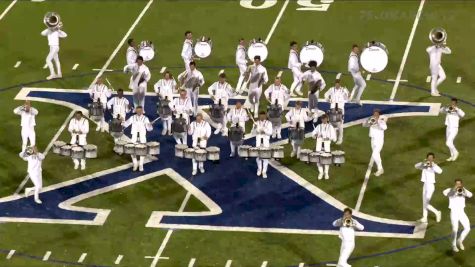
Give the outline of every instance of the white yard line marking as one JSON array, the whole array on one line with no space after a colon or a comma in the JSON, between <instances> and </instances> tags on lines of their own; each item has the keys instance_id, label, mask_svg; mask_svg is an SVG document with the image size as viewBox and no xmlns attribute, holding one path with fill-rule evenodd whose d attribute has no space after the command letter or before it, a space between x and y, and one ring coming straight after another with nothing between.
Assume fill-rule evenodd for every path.
<instances>
[{"instance_id":1,"label":"white yard line marking","mask_svg":"<svg viewBox=\"0 0 475 267\"><path fill-rule=\"evenodd\" d=\"M48 260L51 255L51 251L47 251L44 256L42 260L43 261L48 261Z\"/></svg>"},{"instance_id":2,"label":"white yard line marking","mask_svg":"<svg viewBox=\"0 0 475 267\"><path fill-rule=\"evenodd\" d=\"M196 260L196 258L192 258L189 263L188 266L189 267L193 267Z\"/></svg>"},{"instance_id":3,"label":"white yard line marking","mask_svg":"<svg viewBox=\"0 0 475 267\"><path fill-rule=\"evenodd\" d=\"M305 263L301 263L297 266L300 267L304 267L305 265Z\"/></svg>"},{"instance_id":4,"label":"white yard line marking","mask_svg":"<svg viewBox=\"0 0 475 267\"><path fill-rule=\"evenodd\" d=\"M96 82L97 78L101 76L105 70L106 69L107 69L110 64L122 47L132 32L150 7L154 0L149 0L147 4L134 22L118 45L104 65L99 72L94 80L91 84L91 86Z\"/></svg>"},{"instance_id":5,"label":"white yard line marking","mask_svg":"<svg viewBox=\"0 0 475 267\"><path fill-rule=\"evenodd\" d=\"M395 82L398 80L394 79L387 79L387 81L391 82ZM400 82L408 82L408 80L402 79L400 80L398 81Z\"/></svg>"},{"instance_id":6,"label":"white yard line marking","mask_svg":"<svg viewBox=\"0 0 475 267\"><path fill-rule=\"evenodd\" d=\"M363 200L365 191L371 174L371 172L374 162L373 158L371 157L367 170L365 174L365 179L360 191L358 198L357 203L354 210L357 211L359 211Z\"/></svg>"},{"instance_id":7,"label":"white yard line marking","mask_svg":"<svg viewBox=\"0 0 475 267\"><path fill-rule=\"evenodd\" d=\"M284 71L279 71L277 75L277 77L281 78L280 77L282 76L283 72Z\"/></svg>"},{"instance_id":8,"label":"white yard line marking","mask_svg":"<svg viewBox=\"0 0 475 267\"><path fill-rule=\"evenodd\" d=\"M430 83L431 81L431 76L427 76L426 81L426 83Z\"/></svg>"},{"instance_id":9,"label":"white yard line marking","mask_svg":"<svg viewBox=\"0 0 475 267\"><path fill-rule=\"evenodd\" d=\"M115 261L114 264L118 265L118 263L119 265L124 256L122 255L118 255L118 256Z\"/></svg>"},{"instance_id":10,"label":"white yard line marking","mask_svg":"<svg viewBox=\"0 0 475 267\"><path fill-rule=\"evenodd\" d=\"M232 261L233 260L227 260L226 265L225 263L225 267L231 267Z\"/></svg>"},{"instance_id":11,"label":"white yard line marking","mask_svg":"<svg viewBox=\"0 0 475 267\"><path fill-rule=\"evenodd\" d=\"M456 83L460 84L462 80L462 77L460 76L458 76L456 82Z\"/></svg>"},{"instance_id":12,"label":"white yard line marking","mask_svg":"<svg viewBox=\"0 0 475 267\"><path fill-rule=\"evenodd\" d=\"M7 256L6 257L7 260L10 260L12 258L16 251L14 250L10 250Z\"/></svg>"},{"instance_id":13,"label":"white yard line marking","mask_svg":"<svg viewBox=\"0 0 475 267\"><path fill-rule=\"evenodd\" d=\"M72 70L76 70L79 66L79 65L77 62L72 68Z\"/></svg>"},{"instance_id":14,"label":"white yard line marking","mask_svg":"<svg viewBox=\"0 0 475 267\"><path fill-rule=\"evenodd\" d=\"M268 45L271 38L275 29L280 21L280 20L286 9L289 3L289 0L286 0L280 11L280 12L277 17L273 25L264 42L265 42L266 45Z\"/></svg>"},{"instance_id":15,"label":"white yard line marking","mask_svg":"<svg viewBox=\"0 0 475 267\"><path fill-rule=\"evenodd\" d=\"M78 263L83 263L87 255L87 253L82 253L79 259L78 258Z\"/></svg>"},{"instance_id":16,"label":"white yard line marking","mask_svg":"<svg viewBox=\"0 0 475 267\"><path fill-rule=\"evenodd\" d=\"M108 72L112 72L116 70L110 69L103 69L105 70L101 69L99 69L95 68L91 70L95 71L99 71Z\"/></svg>"},{"instance_id":17,"label":"white yard line marking","mask_svg":"<svg viewBox=\"0 0 475 267\"><path fill-rule=\"evenodd\" d=\"M43 67L43 69L47 69L48 67L48 65L46 63Z\"/></svg>"},{"instance_id":18,"label":"white yard line marking","mask_svg":"<svg viewBox=\"0 0 475 267\"><path fill-rule=\"evenodd\" d=\"M268 261L263 261L261 265L261 267L266 267L268 263Z\"/></svg>"},{"instance_id":19,"label":"white yard line marking","mask_svg":"<svg viewBox=\"0 0 475 267\"><path fill-rule=\"evenodd\" d=\"M17 2L17 0L13 0L15 1L12 1L8 7L4 10L0 16L0 22L10 10Z\"/></svg>"},{"instance_id":20,"label":"white yard line marking","mask_svg":"<svg viewBox=\"0 0 475 267\"><path fill-rule=\"evenodd\" d=\"M394 100L400 81L403 72L407 59L410 49L412 45L413 39L418 25L422 12L425 2L425 0L421 0L418 11L416 15L414 23L408 40L404 54L402 60L396 79L395 84L394 84L390 98L391 101Z\"/></svg>"},{"instance_id":21,"label":"white yard line marking","mask_svg":"<svg viewBox=\"0 0 475 267\"><path fill-rule=\"evenodd\" d=\"M337 264L329 263L327 263L326 266L339 266Z\"/></svg>"},{"instance_id":22,"label":"white yard line marking","mask_svg":"<svg viewBox=\"0 0 475 267\"><path fill-rule=\"evenodd\" d=\"M46 0L31 0L31 2L43 2Z\"/></svg>"},{"instance_id":23,"label":"white yard line marking","mask_svg":"<svg viewBox=\"0 0 475 267\"><path fill-rule=\"evenodd\" d=\"M14 64L14 68L18 68L21 64L22 62L21 61L17 61L15 65Z\"/></svg>"},{"instance_id":24,"label":"white yard line marking","mask_svg":"<svg viewBox=\"0 0 475 267\"><path fill-rule=\"evenodd\" d=\"M366 79L368 82L371 78L371 74L368 74L366 78Z\"/></svg>"},{"instance_id":25,"label":"white yard line marking","mask_svg":"<svg viewBox=\"0 0 475 267\"><path fill-rule=\"evenodd\" d=\"M160 71L161 74L162 72L162 74L166 71L167 67L165 66L163 66Z\"/></svg>"}]
</instances>

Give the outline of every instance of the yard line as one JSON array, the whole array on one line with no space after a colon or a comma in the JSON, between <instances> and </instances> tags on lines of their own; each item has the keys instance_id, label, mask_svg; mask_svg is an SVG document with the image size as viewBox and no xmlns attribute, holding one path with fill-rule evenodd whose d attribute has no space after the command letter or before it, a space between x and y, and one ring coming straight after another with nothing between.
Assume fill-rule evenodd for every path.
<instances>
[{"instance_id":1,"label":"yard line","mask_svg":"<svg viewBox=\"0 0 475 267\"><path fill-rule=\"evenodd\" d=\"M306 265L303 263L301 263L297 266L300 267L304 267Z\"/></svg>"},{"instance_id":2,"label":"yard line","mask_svg":"<svg viewBox=\"0 0 475 267\"><path fill-rule=\"evenodd\" d=\"M95 68L91 70L94 71L99 71L108 72L112 72L115 70L111 69L103 69L105 70Z\"/></svg>"},{"instance_id":3,"label":"yard line","mask_svg":"<svg viewBox=\"0 0 475 267\"><path fill-rule=\"evenodd\" d=\"M196 260L196 258L192 258L189 263L188 266L189 267L193 267Z\"/></svg>"},{"instance_id":4,"label":"yard line","mask_svg":"<svg viewBox=\"0 0 475 267\"><path fill-rule=\"evenodd\" d=\"M43 67L43 69L47 69L48 67L48 65L46 63Z\"/></svg>"},{"instance_id":5,"label":"yard line","mask_svg":"<svg viewBox=\"0 0 475 267\"><path fill-rule=\"evenodd\" d=\"M115 261L114 263L117 265L120 264L121 260L123 259L123 255L118 255L118 256Z\"/></svg>"},{"instance_id":6,"label":"yard line","mask_svg":"<svg viewBox=\"0 0 475 267\"><path fill-rule=\"evenodd\" d=\"M78 258L78 263L83 263L83 262L85 259L87 255L87 253L82 253L79 259Z\"/></svg>"},{"instance_id":7,"label":"yard line","mask_svg":"<svg viewBox=\"0 0 475 267\"><path fill-rule=\"evenodd\" d=\"M77 62L72 68L72 70L76 70L78 68L79 64Z\"/></svg>"},{"instance_id":8,"label":"yard line","mask_svg":"<svg viewBox=\"0 0 475 267\"><path fill-rule=\"evenodd\" d=\"M17 61L15 65L14 64L14 68L18 68L21 64L22 62L21 61Z\"/></svg>"},{"instance_id":9,"label":"yard line","mask_svg":"<svg viewBox=\"0 0 475 267\"><path fill-rule=\"evenodd\" d=\"M265 44L268 45L271 38L273 34L275 29L280 21L280 20L288 5L289 1L290 0L286 0L284 4L273 25L265 40Z\"/></svg>"},{"instance_id":10,"label":"yard line","mask_svg":"<svg viewBox=\"0 0 475 267\"><path fill-rule=\"evenodd\" d=\"M10 260L13 256L15 254L15 250L10 250L6 258L8 260Z\"/></svg>"},{"instance_id":11,"label":"yard line","mask_svg":"<svg viewBox=\"0 0 475 267\"><path fill-rule=\"evenodd\" d=\"M387 79L388 82L395 82L398 80L392 79ZM408 82L408 80L404 79L400 79L399 82Z\"/></svg>"},{"instance_id":12,"label":"yard line","mask_svg":"<svg viewBox=\"0 0 475 267\"><path fill-rule=\"evenodd\" d=\"M426 83L430 83L431 81L431 76L427 76L426 81Z\"/></svg>"},{"instance_id":13,"label":"yard line","mask_svg":"<svg viewBox=\"0 0 475 267\"><path fill-rule=\"evenodd\" d=\"M165 66L163 66L160 71L161 75L162 74L166 71L167 67Z\"/></svg>"},{"instance_id":14,"label":"yard line","mask_svg":"<svg viewBox=\"0 0 475 267\"><path fill-rule=\"evenodd\" d=\"M368 74L366 78L366 79L368 82L371 78L371 74Z\"/></svg>"},{"instance_id":15,"label":"yard line","mask_svg":"<svg viewBox=\"0 0 475 267\"><path fill-rule=\"evenodd\" d=\"M459 83L457 84L461 83L462 79L462 77L460 76L458 76L456 82L457 83Z\"/></svg>"},{"instance_id":16,"label":"yard line","mask_svg":"<svg viewBox=\"0 0 475 267\"><path fill-rule=\"evenodd\" d=\"M15 0L10 3L10 4L4 11L0 16L0 21L2 20L9 11L17 2L17 0Z\"/></svg>"},{"instance_id":17,"label":"yard line","mask_svg":"<svg viewBox=\"0 0 475 267\"><path fill-rule=\"evenodd\" d=\"M51 255L51 251L47 251L44 256L42 260L43 261L48 261L48 260Z\"/></svg>"},{"instance_id":18,"label":"yard line","mask_svg":"<svg viewBox=\"0 0 475 267\"><path fill-rule=\"evenodd\" d=\"M280 77L282 76L283 72L284 71L279 71L277 75L277 77L281 78Z\"/></svg>"},{"instance_id":19,"label":"yard line","mask_svg":"<svg viewBox=\"0 0 475 267\"><path fill-rule=\"evenodd\" d=\"M421 0L419 8L417 13L415 19L410 35L408 41L402 60L396 79L395 84L394 84L390 98L391 101L393 101L395 97L400 81L407 59L409 53L410 47L411 49L413 39L420 19L425 2L425 0Z\"/></svg>"},{"instance_id":20,"label":"yard line","mask_svg":"<svg viewBox=\"0 0 475 267\"><path fill-rule=\"evenodd\" d=\"M359 211L363 200L364 195L369 179L374 162L373 158L371 157L365 176L365 179L359 194L356 206L354 210L355 211Z\"/></svg>"},{"instance_id":21,"label":"yard line","mask_svg":"<svg viewBox=\"0 0 475 267\"><path fill-rule=\"evenodd\" d=\"M261 267L266 267L268 263L268 261L263 261Z\"/></svg>"},{"instance_id":22,"label":"yard line","mask_svg":"<svg viewBox=\"0 0 475 267\"><path fill-rule=\"evenodd\" d=\"M225 267L231 267L232 261L233 260L227 260L226 265L225 263Z\"/></svg>"},{"instance_id":23,"label":"yard line","mask_svg":"<svg viewBox=\"0 0 475 267\"><path fill-rule=\"evenodd\" d=\"M132 32L138 24L149 8L153 2L155 0L149 0L149 1L137 18L129 29L128 31L118 45L104 65L99 72L92 83L91 82L91 86L96 82L97 78L101 76L108 67L117 54L124 44L129 37Z\"/></svg>"}]
</instances>

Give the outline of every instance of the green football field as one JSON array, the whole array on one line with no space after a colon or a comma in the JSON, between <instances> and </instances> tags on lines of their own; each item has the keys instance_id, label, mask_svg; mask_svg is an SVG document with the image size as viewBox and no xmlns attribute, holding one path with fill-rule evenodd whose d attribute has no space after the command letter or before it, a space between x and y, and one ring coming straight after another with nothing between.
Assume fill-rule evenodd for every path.
<instances>
[{"instance_id":1,"label":"green football field","mask_svg":"<svg viewBox=\"0 0 475 267\"><path fill-rule=\"evenodd\" d=\"M184 70L180 55L184 31L192 30L195 38L204 35L213 38L212 56L197 63L207 82L200 93L205 93L221 69L225 69L229 81L234 87L239 73L235 65L235 50L239 37L268 39L269 57L264 63L272 79L283 68L283 81L290 88L293 74L286 68L290 41L317 40L325 46L325 60L319 68L328 85L332 84L337 73L343 73L342 84L351 90L353 82L347 71L348 56L353 42L362 45L371 40L383 41L389 51L389 64L383 72L371 76L363 96L364 100L388 101L394 88L394 81L400 72L400 83L397 88L395 101L449 104L451 96L460 99L460 106L465 112L455 144L461 155L456 162L445 162L450 155L445 144L444 115L390 118L382 155L385 173L381 178L371 175L364 193L360 194L371 153L368 129L358 125L346 128L342 150L346 151L347 161L341 168L331 167L331 180L318 182L315 167L286 156L281 163L348 207L354 208L363 196L360 211L376 217L414 222L421 217L422 208L420 172L413 167L430 151L434 152L444 172L438 178L431 204L442 211L442 222L438 223L431 216L423 239L357 236L355 249L349 263L355 266L431 266L440 267L475 266L475 239L472 232L465 240L465 251L453 254L449 237L451 230L447 198L442 195L442 190L452 186L454 178L462 178L468 190L475 191L474 164L475 101L474 86L475 52L472 41L475 30L475 2L452 0L360 1L242 0L255 7L270 5L268 8L246 8L237 0L91 0L87 1L71 0L20 1L0 0L0 115L2 122L0 129L0 198L12 196L26 175L26 164L17 156L21 149L20 119L11 111L23 102L13 100L22 87L73 89L87 89L100 69L115 70L104 74L115 88L127 88L129 76L119 72L125 64L126 39L151 40L155 44L156 56L148 65L153 73L148 91L161 76L159 72L164 65L176 76ZM1 222L0 227L0 266L227 266L253 267L258 266L326 266L338 260L341 240L335 235L272 233L149 228L145 226L153 211L191 212L206 211L206 205L169 177L164 175L81 201L75 206L112 210L104 225L47 224L20 222ZM43 185L49 186L130 163L130 158L112 153L113 141L108 134L95 132L92 122L88 142L99 145L99 159L89 160L86 171L74 170L71 160L49 153L43 164ZM68 37L62 40L60 54L64 79L45 81L49 70L43 68L48 50L47 41L39 34L44 28L43 17L48 10L60 13ZM428 35L431 29L440 26L447 30L451 54L442 57L447 79L439 88L443 96L431 97L426 79L429 74L426 47L430 45ZM36 130L38 147L43 152L58 132L59 140L68 140L68 131L57 132L71 113L69 108L51 103L33 102L39 111ZM469 199L465 209L470 221L475 222L474 199ZM306 3L312 5L328 4L327 10L298 10ZM305 141L305 148L312 148L316 145L312 138ZM290 145L285 145L286 155L290 155ZM414 23L419 10L421 18Z\"/></svg>"}]
</instances>

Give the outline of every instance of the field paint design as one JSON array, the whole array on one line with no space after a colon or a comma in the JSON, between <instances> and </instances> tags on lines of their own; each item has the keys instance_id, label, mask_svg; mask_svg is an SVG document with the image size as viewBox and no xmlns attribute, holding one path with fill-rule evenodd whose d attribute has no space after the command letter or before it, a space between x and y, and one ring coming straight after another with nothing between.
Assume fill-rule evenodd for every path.
<instances>
[{"instance_id":1,"label":"field paint design","mask_svg":"<svg viewBox=\"0 0 475 267\"><path fill-rule=\"evenodd\" d=\"M357 203L354 209L354 211L359 211L361 206L366 188L370 177L371 172L374 162L373 158L371 156L365 176L364 182L360 191L358 198Z\"/></svg>"},{"instance_id":2,"label":"field paint design","mask_svg":"<svg viewBox=\"0 0 475 267\"><path fill-rule=\"evenodd\" d=\"M279 13L266 38L264 42L267 46L268 45L273 34L276 28L280 21L280 20L284 13L289 3L289 0L285 0L284 4L283 4L282 8Z\"/></svg>"},{"instance_id":3,"label":"field paint design","mask_svg":"<svg viewBox=\"0 0 475 267\"><path fill-rule=\"evenodd\" d=\"M17 0L13 0L10 4L2 13L1 15L0 13L0 22L6 15L13 7L17 2Z\"/></svg>"}]
</instances>

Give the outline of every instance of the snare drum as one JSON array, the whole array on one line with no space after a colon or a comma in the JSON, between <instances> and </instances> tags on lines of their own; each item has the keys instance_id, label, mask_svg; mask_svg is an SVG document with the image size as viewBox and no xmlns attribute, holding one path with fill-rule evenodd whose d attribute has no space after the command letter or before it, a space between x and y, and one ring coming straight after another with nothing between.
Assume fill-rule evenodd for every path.
<instances>
[{"instance_id":1,"label":"snare drum","mask_svg":"<svg viewBox=\"0 0 475 267\"><path fill-rule=\"evenodd\" d=\"M194 51L197 57L198 56L200 58L204 58L208 57L211 53L212 47L212 43L210 38L207 38L203 36L198 40L197 41L194 46Z\"/></svg>"},{"instance_id":2,"label":"snare drum","mask_svg":"<svg viewBox=\"0 0 475 267\"><path fill-rule=\"evenodd\" d=\"M247 54L250 60L253 61L255 56L260 56L261 60L261 62L265 61L268 55L268 50L265 43L260 39L256 40L255 39L251 41L251 42L248 49Z\"/></svg>"},{"instance_id":3,"label":"snare drum","mask_svg":"<svg viewBox=\"0 0 475 267\"><path fill-rule=\"evenodd\" d=\"M124 152L124 147L127 143L127 142L119 140L120 141L117 141L114 145L113 151L118 154L123 154Z\"/></svg>"},{"instance_id":4,"label":"snare drum","mask_svg":"<svg viewBox=\"0 0 475 267\"><path fill-rule=\"evenodd\" d=\"M194 159L199 162L203 162L207 160L207 151L203 149L198 149L194 151Z\"/></svg>"},{"instance_id":5,"label":"snare drum","mask_svg":"<svg viewBox=\"0 0 475 267\"><path fill-rule=\"evenodd\" d=\"M320 163L320 154L322 153L318 152L311 152L309 155L309 162L314 163Z\"/></svg>"},{"instance_id":6,"label":"snare drum","mask_svg":"<svg viewBox=\"0 0 475 267\"><path fill-rule=\"evenodd\" d=\"M61 147L65 145L66 145L66 143L62 141L55 141L53 144L53 153L56 154L60 154L61 150Z\"/></svg>"},{"instance_id":7,"label":"snare drum","mask_svg":"<svg viewBox=\"0 0 475 267\"><path fill-rule=\"evenodd\" d=\"M71 149L71 158L76 159L84 159L85 155L84 150L82 147L78 146L73 146Z\"/></svg>"},{"instance_id":8,"label":"snare drum","mask_svg":"<svg viewBox=\"0 0 475 267\"><path fill-rule=\"evenodd\" d=\"M184 153L185 149L189 148L188 147L187 145L183 144L176 144L175 147L175 156L180 158L184 158Z\"/></svg>"},{"instance_id":9,"label":"snare drum","mask_svg":"<svg viewBox=\"0 0 475 267\"><path fill-rule=\"evenodd\" d=\"M280 146L274 146L276 147L272 147L272 158L277 159L283 159L284 157L284 147Z\"/></svg>"},{"instance_id":10,"label":"snare drum","mask_svg":"<svg viewBox=\"0 0 475 267\"><path fill-rule=\"evenodd\" d=\"M207 159L213 161L219 161L220 159L220 148L213 146L206 148L207 154Z\"/></svg>"},{"instance_id":11,"label":"snare drum","mask_svg":"<svg viewBox=\"0 0 475 267\"><path fill-rule=\"evenodd\" d=\"M149 61L153 59L155 54L154 47L153 43L150 41L143 41L140 43L139 50L139 54L143 59L145 61Z\"/></svg>"},{"instance_id":12,"label":"snare drum","mask_svg":"<svg viewBox=\"0 0 475 267\"><path fill-rule=\"evenodd\" d=\"M127 143L124 147L124 152L125 154L129 154L131 155L135 154L135 144L131 143Z\"/></svg>"},{"instance_id":13,"label":"snare drum","mask_svg":"<svg viewBox=\"0 0 475 267\"><path fill-rule=\"evenodd\" d=\"M320 153L320 158L319 156L320 160L319 158L320 162L320 164L325 165L331 165L332 163L332 154L330 153Z\"/></svg>"},{"instance_id":14,"label":"snare drum","mask_svg":"<svg viewBox=\"0 0 475 267\"><path fill-rule=\"evenodd\" d=\"M385 45L379 42L372 41L367 44L365 48L362 52L360 56L360 61L363 68L367 71L371 73L377 73L383 71L386 67L388 63L388 55L389 53Z\"/></svg>"},{"instance_id":15,"label":"snare drum","mask_svg":"<svg viewBox=\"0 0 475 267\"><path fill-rule=\"evenodd\" d=\"M65 145L61 147L60 150L60 155L65 156L71 156L71 146L69 145Z\"/></svg>"},{"instance_id":16,"label":"snare drum","mask_svg":"<svg viewBox=\"0 0 475 267\"><path fill-rule=\"evenodd\" d=\"M249 151L251 147L252 146L246 145L240 145L238 149L238 153L239 157L242 157L247 159L249 156Z\"/></svg>"},{"instance_id":17,"label":"snare drum","mask_svg":"<svg viewBox=\"0 0 475 267\"><path fill-rule=\"evenodd\" d=\"M317 62L317 66L320 66L324 59L324 48L322 44L318 42L311 41L307 41L305 46L301 48L300 55L300 60L303 64L307 64L311 61L315 61Z\"/></svg>"},{"instance_id":18,"label":"snare drum","mask_svg":"<svg viewBox=\"0 0 475 267\"><path fill-rule=\"evenodd\" d=\"M184 151L184 158L189 159L193 159L194 157L195 149L193 148L186 148Z\"/></svg>"},{"instance_id":19,"label":"snare drum","mask_svg":"<svg viewBox=\"0 0 475 267\"><path fill-rule=\"evenodd\" d=\"M97 147L96 145L88 144L84 146L85 158L97 158Z\"/></svg>"},{"instance_id":20,"label":"snare drum","mask_svg":"<svg viewBox=\"0 0 475 267\"><path fill-rule=\"evenodd\" d=\"M300 161L308 163L310 162L309 157L309 155L313 152L309 149L302 149L300 152L300 153L299 157Z\"/></svg>"},{"instance_id":21,"label":"snare drum","mask_svg":"<svg viewBox=\"0 0 475 267\"><path fill-rule=\"evenodd\" d=\"M118 138L122 136L123 134L123 128L120 120L116 118L113 118L109 123L109 131L111 135L115 138Z\"/></svg>"},{"instance_id":22,"label":"snare drum","mask_svg":"<svg viewBox=\"0 0 475 267\"><path fill-rule=\"evenodd\" d=\"M250 147L248 151L249 157L259 157L259 148L255 147Z\"/></svg>"},{"instance_id":23,"label":"snare drum","mask_svg":"<svg viewBox=\"0 0 475 267\"><path fill-rule=\"evenodd\" d=\"M258 155L260 159L268 159L272 158L272 149L270 148L264 147L260 147L258 151Z\"/></svg>"},{"instance_id":24,"label":"snare drum","mask_svg":"<svg viewBox=\"0 0 475 267\"><path fill-rule=\"evenodd\" d=\"M333 165L334 164L338 166L345 163L345 153L346 152L337 150L338 151L334 151L330 154L332 154Z\"/></svg>"},{"instance_id":25,"label":"snare drum","mask_svg":"<svg viewBox=\"0 0 475 267\"><path fill-rule=\"evenodd\" d=\"M150 155L159 155L160 153L160 143L158 142L148 142L147 144L146 142L147 148L147 154Z\"/></svg>"},{"instance_id":26,"label":"snare drum","mask_svg":"<svg viewBox=\"0 0 475 267\"><path fill-rule=\"evenodd\" d=\"M93 103L89 105L89 117L94 121L98 122L103 118L104 114L104 111L101 102L93 102Z\"/></svg>"},{"instance_id":27,"label":"snare drum","mask_svg":"<svg viewBox=\"0 0 475 267\"><path fill-rule=\"evenodd\" d=\"M137 156L147 156L148 149L147 145L143 144L136 144L134 150L135 148L135 153L133 153Z\"/></svg>"}]
</instances>

